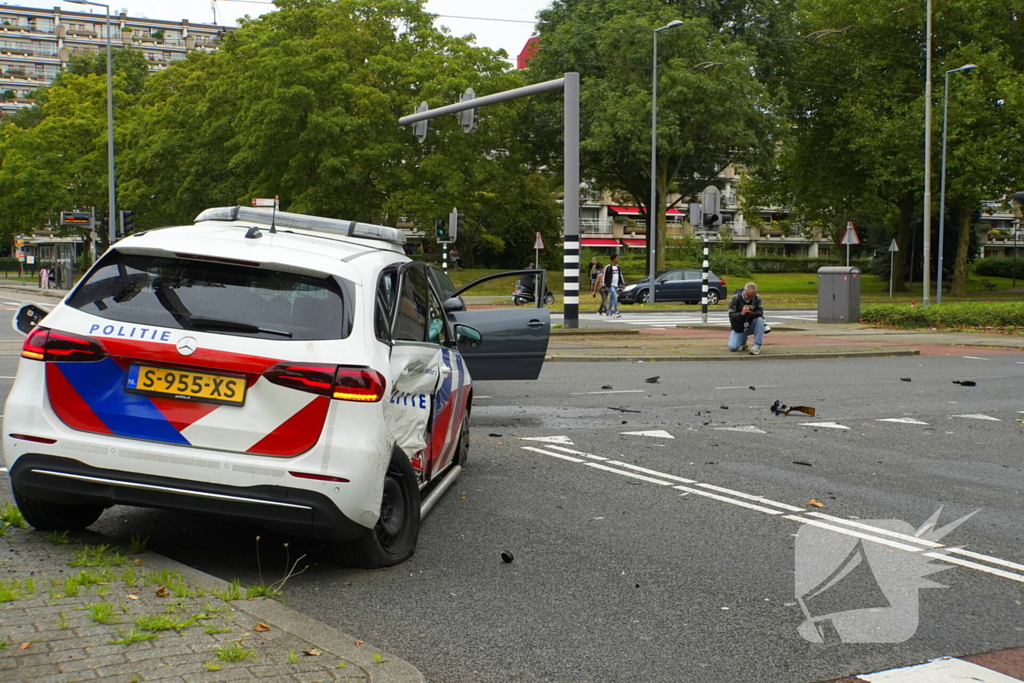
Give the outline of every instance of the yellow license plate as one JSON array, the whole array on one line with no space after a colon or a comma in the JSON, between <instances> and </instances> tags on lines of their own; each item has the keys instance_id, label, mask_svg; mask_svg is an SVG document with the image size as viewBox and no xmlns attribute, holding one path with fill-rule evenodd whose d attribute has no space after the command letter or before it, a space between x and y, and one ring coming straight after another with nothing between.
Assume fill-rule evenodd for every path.
<instances>
[{"instance_id":1,"label":"yellow license plate","mask_svg":"<svg viewBox=\"0 0 1024 683\"><path fill-rule=\"evenodd\" d=\"M244 376L212 374L142 365L130 365L125 386L126 392L205 402L242 406L244 401L247 382Z\"/></svg>"}]
</instances>

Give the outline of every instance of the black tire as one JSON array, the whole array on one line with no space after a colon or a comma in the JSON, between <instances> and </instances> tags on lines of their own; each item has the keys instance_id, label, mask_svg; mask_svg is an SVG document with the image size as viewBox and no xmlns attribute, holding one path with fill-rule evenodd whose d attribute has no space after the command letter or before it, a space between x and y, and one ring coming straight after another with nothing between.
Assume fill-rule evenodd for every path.
<instances>
[{"instance_id":1,"label":"black tire","mask_svg":"<svg viewBox=\"0 0 1024 683\"><path fill-rule=\"evenodd\" d=\"M642 292L638 293L637 298L637 303L643 304L647 304L649 300L650 296L649 290L643 290Z\"/></svg>"},{"instance_id":2,"label":"black tire","mask_svg":"<svg viewBox=\"0 0 1024 683\"><path fill-rule=\"evenodd\" d=\"M555 302L555 298L553 294L549 293L545 296L544 301L545 305L549 306L554 304Z\"/></svg>"},{"instance_id":3,"label":"black tire","mask_svg":"<svg viewBox=\"0 0 1024 683\"><path fill-rule=\"evenodd\" d=\"M352 544L352 558L356 566L370 569L393 566L404 562L414 554L420 525L420 497L417 477L406 455L399 449L395 447L385 476L380 518L373 530Z\"/></svg>"},{"instance_id":4,"label":"black tire","mask_svg":"<svg viewBox=\"0 0 1024 683\"><path fill-rule=\"evenodd\" d=\"M465 467L468 456L470 444L469 417L468 412L463 421L458 441L453 459L454 464Z\"/></svg>"},{"instance_id":5,"label":"black tire","mask_svg":"<svg viewBox=\"0 0 1024 683\"><path fill-rule=\"evenodd\" d=\"M713 305L717 304L719 300L719 296L716 290L709 290L708 295L708 304Z\"/></svg>"},{"instance_id":6,"label":"black tire","mask_svg":"<svg viewBox=\"0 0 1024 683\"><path fill-rule=\"evenodd\" d=\"M67 505L36 500L19 492L16 488L12 487L13 494L16 504L29 524L36 529L42 531L75 531L83 529L94 523L104 511L104 506L99 504L87 505Z\"/></svg>"},{"instance_id":7,"label":"black tire","mask_svg":"<svg viewBox=\"0 0 1024 683\"><path fill-rule=\"evenodd\" d=\"M522 306L526 304L527 300L523 297L515 296L517 297L513 297L513 302L515 306Z\"/></svg>"}]
</instances>

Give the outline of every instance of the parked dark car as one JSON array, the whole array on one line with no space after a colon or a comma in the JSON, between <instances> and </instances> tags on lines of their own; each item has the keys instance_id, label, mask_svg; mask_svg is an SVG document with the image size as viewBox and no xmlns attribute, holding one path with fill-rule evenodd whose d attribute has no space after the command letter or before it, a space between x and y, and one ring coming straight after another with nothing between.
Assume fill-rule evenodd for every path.
<instances>
[{"instance_id":1,"label":"parked dark car","mask_svg":"<svg viewBox=\"0 0 1024 683\"><path fill-rule=\"evenodd\" d=\"M656 277L656 302L666 302L671 301L695 304L700 303L702 296L702 271L695 269L677 269L660 272ZM626 304L645 303L649 300L650 293L649 278L644 278L640 281L628 285L619 295L619 302ZM728 291L725 281L709 270L708 291L708 303L713 305L728 298Z\"/></svg>"}]
</instances>

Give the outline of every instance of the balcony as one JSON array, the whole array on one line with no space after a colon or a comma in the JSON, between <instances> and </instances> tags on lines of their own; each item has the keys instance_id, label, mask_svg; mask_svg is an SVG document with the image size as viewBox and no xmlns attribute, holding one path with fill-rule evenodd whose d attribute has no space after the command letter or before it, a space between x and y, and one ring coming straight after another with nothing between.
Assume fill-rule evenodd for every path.
<instances>
[{"instance_id":1,"label":"balcony","mask_svg":"<svg viewBox=\"0 0 1024 683\"><path fill-rule=\"evenodd\" d=\"M612 221L608 219L580 219L580 228L581 234L594 235L612 235Z\"/></svg>"},{"instance_id":2,"label":"balcony","mask_svg":"<svg viewBox=\"0 0 1024 683\"><path fill-rule=\"evenodd\" d=\"M66 36L84 38L100 38L100 33L94 30L82 29L66 29Z\"/></svg>"}]
</instances>

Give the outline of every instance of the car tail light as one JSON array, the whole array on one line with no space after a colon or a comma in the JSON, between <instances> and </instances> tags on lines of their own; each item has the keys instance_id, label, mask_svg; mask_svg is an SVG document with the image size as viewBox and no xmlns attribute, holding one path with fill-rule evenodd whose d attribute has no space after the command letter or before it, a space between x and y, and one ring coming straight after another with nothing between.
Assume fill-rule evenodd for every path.
<instances>
[{"instance_id":1,"label":"car tail light","mask_svg":"<svg viewBox=\"0 0 1024 683\"><path fill-rule=\"evenodd\" d=\"M268 381L285 387L331 397L335 399L362 402L377 402L383 398L387 381L376 371L363 367L338 366L321 364L303 364L283 362L276 365L262 373Z\"/></svg>"},{"instance_id":2,"label":"car tail light","mask_svg":"<svg viewBox=\"0 0 1024 683\"><path fill-rule=\"evenodd\" d=\"M29 435L11 433L9 437L16 439L45 444L54 444L58 441L52 438L40 437Z\"/></svg>"},{"instance_id":3,"label":"car tail light","mask_svg":"<svg viewBox=\"0 0 1024 683\"><path fill-rule=\"evenodd\" d=\"M293 471L289 471L289 475L299 478L323 481L344 483L348 483L351 481L345 478L328 475L310 473Z\"/></svg>"},{"instance_id":4,"label":"car tail light","mask_svg":"<svg viewBox=\"0 0 1024 683\"><path fill-rule=\"evenodd\" d=\"M102 360L108 355L105 348L96 340L89 337L37 327L27 337L23 344L22 357L34 360L41 360L47 362L89 362Z\"/></svg>"},{"instance_id":5,"label":"car tail light","mask_svg":"<svg viewBox=\"0 0 1024 683\"><path fill-rule=\"evenodd\" d=\"M725 280L724 279L720 279L719 282L720 285L725 286L726 284Z\"/></svg>"}]
</instances>

